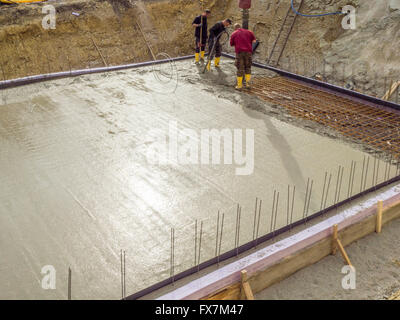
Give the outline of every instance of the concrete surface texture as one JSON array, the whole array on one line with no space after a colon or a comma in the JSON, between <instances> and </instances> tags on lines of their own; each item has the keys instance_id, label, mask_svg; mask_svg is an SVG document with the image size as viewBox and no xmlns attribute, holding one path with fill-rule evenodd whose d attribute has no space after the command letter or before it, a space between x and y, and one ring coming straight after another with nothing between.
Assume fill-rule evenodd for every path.
<instances>
[{"instance_id":1,"label":"concrete surface texture","mask_svg":"<svg viewBox=\"0 0 400 320\"><path fill-rule=\"evenodd\" d=\"M359 174L364 153L347 144L281 121L270 115L250 109L249 105L260 104L257 98L233 90L234 70L233 61L223 60L222 69L203 76L191 61L127 71L70 78L2 91L2 104L0 108L0 164L2 171L0 193L0 261L0 298L46 299L67 297L67 269L71 266L73 281L73 298L120 298L120 279L119 250L127 251L127 294L135 292L170 276L170 227L175 228L175 273L193 266L195 220L204 221L201 261L214 257L216 216L219 209L226 214L222 253L233 247L237 202L243 206L240 244L252 239L255 196L263 200L259 235L269 232L273 190L281 191L277 227L286 224L286 191L289 184L297 187L294 220L302 218L307 178L314 179L314 190L311 198L310 213L319 210L325 171L332 173L332 185L327 204L333 203L335 174L339 165L346 166L344 181L352 160L358 161ZM254 130L254 172L250 175L235 175L239 165L215 165L170 163L150 164L147 157L148 150L159 143L153 129L165 134L175 120L179 134L190 128L187 140L177 142L180 148L189 141L200 143L201 129ZM42 267L52 265L57 271L57 290L42 290ZM354 184L355 191L359 186L359 177ZM264 74L264 70L255 70L255 74Z\"/></svg>"}]
</instances>

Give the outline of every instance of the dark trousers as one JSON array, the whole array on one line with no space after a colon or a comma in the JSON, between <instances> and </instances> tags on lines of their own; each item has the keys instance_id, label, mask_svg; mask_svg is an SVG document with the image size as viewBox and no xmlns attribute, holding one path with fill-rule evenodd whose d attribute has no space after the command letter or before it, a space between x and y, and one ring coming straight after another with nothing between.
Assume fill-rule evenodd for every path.
<instances>
[{"instance_id":1,"label":"dark trousers","mask_svg":"<svg viewBox=\"0 0 400 320\"><path fill-rule=\"evenodd\" d=\"M199 46L200 42L200 37L196 37L195 42L196 40L196 53L199 53L201 48L201 51L205 51L207 40L208 39L204 36L203 36L201 47Z\"/></svg>"},{"instance_id":2,"label":"dark trousers","mask_svg":"<svg viewBox=\"0 0 400 320\"><path fill-rule=\"evenodd\" d=\"M252 58L252 53L250 52L241 52L236 54L235 66L237 67L237 75L238 77L242 77L246 74L251 74Z\"/></svg>"},{"instance_id":3,"label":"dark trousers","mask_svg":"<svg viewBox=\"0 0 400 320\"><path fill-rule=\"evenodd\" d=\"M215 45L215 47L213 55L216 57L221 57L222 55L222 46L219 41L219 39L218 39ZM210 53L214 45L215 39L216 38L210 38L209 43L209 47ZM213 58L212 56L211 58Z\"/></svg>"}]
</instances>

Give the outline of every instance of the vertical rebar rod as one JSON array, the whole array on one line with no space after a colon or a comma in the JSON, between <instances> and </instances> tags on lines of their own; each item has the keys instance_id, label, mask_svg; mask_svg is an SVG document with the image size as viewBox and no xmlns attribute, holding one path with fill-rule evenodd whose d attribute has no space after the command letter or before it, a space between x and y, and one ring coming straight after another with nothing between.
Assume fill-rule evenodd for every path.
<instances>
[{"instance_id":1,"label":"vertical rebar rod","mask_svg":"<svg viewBox=\"0 0 400 320\"><path fill-rule=\"evenodd\" d=\"M341 166L339 164L338 171L336 184L335 193L334 200L334 204L336 204L336 202L338 190L340 175L341 170Z\"/></svg>"},{"instance_id":2,"label":"vertical rebar rod","mask_svg":"<svg viewBox=\"0 0 400 320\"><path fill-rule=\"evenodd\" d=\"M287 225L289 225L289 221L290 205L290 185L288 185L287 201Z\"/></svg>"},{"instance_id":3,"label":"vertical rebar rod","mask_svg":"<svg viewBox=\"0 0 400 320\"><path fill-rule=\"evenodd\" d=\"M279 201L279 197L280 193L278 191L277 193L276 204L275 211L274 226L274 231L273 231L275 235L276 227L277 217L278 211Z\"/></svg>"},{"instance_id":4,"label":"vertical rebar rod","mask_svg":"<svg viewBox=\"0 0 400 320\"><path fill-rule=\"evenodd\" d=\"M381 160L379 158L378 161L377 165L376 180L376 185L378 184L379 178L379 172Z\"/></svg>"},{"instance_id":5,"label":"vertical rebar rod","mask_svg":"<svg viewBox=\"0 0 400 320\"><path fill-rule=\"evenodd\" d=\"M351 180L353 168L353 161L354 163L353 159L351 162L351 166L349 176L347 196L348 199L350 196L350 190Z\"/></svg>"},{"instance_id":6,"label":"vertical rebar rod","mask_svg":"<svg viewBox=\"0 0 400 320\"><path fill-rule=\"evenodd\" d=\"M271 216L270 231L271 232L272 232L273 226L274 217L275 207L276 190L274 190L273 199L272 211Z\"/></svg>"},{"instance_id":7,"label":"vertical rebar rod","mask_svg":"<svg viewBox=\"0 0 400 320\"><path fill-rule=\"evenodd\" d=\"M306 212L305 217L307 220L309 209L311 198L313 187L313 180L311 180L310 191L309 190L308 202Z\"/></svg>"},{"instance_id":8,"label":"vertical rebar rod","mask_svg":"<svg viewBox=\"0 0 400 320\"><path fill-rule=\"evenodd\" d=\"M255 240L255 236L256 222L257 210L258 202L258 198L256 197L255 207L254 214L253 229L253 241Z\"/></svg>"},{"instance_id":9,"label":"vertical rebar rod","mask_svg":"<svg viewBox=\"0 0 400 320\"><path fill-rule=\"evenodd\" d=\"M197 232L198 234L197 229L197 218L195 221L195 243L194 258L194 264L196 267L197 263Z\"/></svg>"},{"instance_id":10,"label":"vertical rebar rod","mask_svg":"<svg viewBox=\"0 0 400 320\"><path fill-rule=\"evenodd\" d=\"M363 190L366 190L366 184L368 176L369 167L370 157L368 157L367 160L366 166L366 170L365 174L364 183Z\"/></svg>"},{"instance_id":11,"label":"vertical rebar rod","mask_svg":"<svg viewBox=\"0 0 400 320\"><path fill-rule=\"evenodd\" d=\"M262 201L260 198L259 202L259 206L258 217L257 227L256 234L256 244L255 244L257 247L258 238L260 223L261 215Z\"/></svg>"},{"instance_id":12,"label":"vertical rebar rod","mask_svg":"<svg viewBox=\"0 0 400 320\"><path fill-rule=\"evenodd\" d=\"M68 269L68 300L72 300L72 271L70 267Z\"/></svg>"},{"instance_id":13,"label":"vertical rebar rod","mask_svg":"<svg viewBox=\"0 0 400 320\"><path fill-rule=\"evenodd\" d=\"M356 168L356 164L357 164L355 160L354 163L354 167L352 175L352 179L351 186L350 195L351 197L353 193L354 181Z\"/></svg>"},{"instance_id":14,"label":"vertical rebar rod","mask_svg":"<svg viewBox=\"0 0 400 320\"><path fill-rule=\"evenodd\" d=\"M238 214L237 223L237 242L235 243L236 251L236 256L238 256L238 250L240 242L240 230L241 214L241 206L239 206L238 209L237 216Z\"/></svg>"},{"instance_id":15,"label":"vertical rebar rod","mask_svg":"<svg viewBox=\"0 0 400 320\"><path fill-rule=\"evenodd\" d=\"M217 263L219 267L219 260L221 253L222 242L223 236L224 219L224 213L222 213L222 216L221 229L219 243L219 250L218 252Z\"/></svg>"},{"instance_id":16,"label":"vertical rebar rod","mask_svg":"<svg viewBox=\"0 0 400 320\"><path fill-rule=\"evenodd\" d=\"M216 242L215 253L215 257L217 256L218 252L218 246L219 230L219 222L220 216L220 212L218 209L217 219L216 234Z\"/></svg>"},{"instance_id":17,"label":"vertical rebar rod","mask_svg":"<svg viewBox=\"0 0 400 320\"><path fill-rule=\"evenodd\" d=\"M124 295L124 287L123 270L123 256L122 252L123 252L121 248L120 252L120 256L121 272L121 296L123 300L125 296Z\"/></svg>"},{"instance_id":18,"label":"vertical rebar rod","mask_svg":"<svg viewBox=\"0 0 400 320\"><path fill-rule=\"evenodd\" d=\"M343 178L344 172L344 168L342 165L342 169L340 179L338 194L337 202L336 202L337 204L340 200L341 193L342 187Z\"/></svg>"},{"instance_id":19,"label":"vertical rebar rod","mask_svg":"<svg viewBox=\"0 0 400 320\"><path fill-rule=\"evenodd\" d=\"M291 215L290 221L290 225L292 224L293 220L293 215L294 209L295 197L296 187L294 184L292 199Z\"/></svg>"},{"instance_id":20,"label":"vertical rebar rod","mask_svg":"<svg viewBox=\"0 0 400 320\"><path fill-rule=\"evenodd\" d=\"M305 218L305 214L307 205L308 195L310 180L310 178L308 178L307 183L305 197L303 212L303 219Z\"/></svg>"},{"instance_id":21,"label":"vertical rebar rod","mask_svg":"<svg viewBox=\"0 0 400 320\"><path fill-rule=\"evenodd\" d=\"M200 228L199 246L198 257L198 272L200 269L201 253L202 238L203 232L203 221L201 221Z\"/></svg>"},{"instance_id":22,"label":"vertical rebar rod","mask_svg":"<svg viewBox=\"0 0 400 320\"><path fill-rule=\"evenodd\" d=\"M325 194L325 190L326 186L327 178L328 173L326 172L325 171L325 175L323 189L321 201L320 210L324 209L323 208L324 198Z\"/></svg>"},{"instance_id":23,"label":"vertical rebar rod","mask_svg":"<svg viewBox=\"0 0 400 320\"><path fill-rule=\"evenodd\" d=\"M376 185L375 182L376 171L376 167L377 159L375 154L374 158L373 167L372 183L372 187Z\"/></svg>"},{"instance_id":24,"label":"vertical rebar rod","mask_svg":"<svg viewBox=\"0 0 400 320\"><path fill-rule=\"evenodd\" d=\"M124 289L124 297L126 297L126 252L124 249L123 254L123 273Z\"/></svg>"},{"instance_id":25,"label":"vertical rebar rod","mask_svg":"<svg viewBox=\"0 0 400 320\"><path fill-rule=\"evenodd\" d=\"M365 162L366 158L364 155L363 161L362 172L361 176L360 189L360 194L362 191L364 178Z\"/></svg>"},{"instance_id":26,"label":"vertical rebar rod","mask_svg":"<svg viewBox=\"0 0 400 320\"><path fill-rule=\"evenodd\" d=\"M329 177L326 191L324 205L324 209L326 209L327 204L327 200L329 192L330 185L332 176L332 174L330 174Z\"/></svg>"}]
</instances>

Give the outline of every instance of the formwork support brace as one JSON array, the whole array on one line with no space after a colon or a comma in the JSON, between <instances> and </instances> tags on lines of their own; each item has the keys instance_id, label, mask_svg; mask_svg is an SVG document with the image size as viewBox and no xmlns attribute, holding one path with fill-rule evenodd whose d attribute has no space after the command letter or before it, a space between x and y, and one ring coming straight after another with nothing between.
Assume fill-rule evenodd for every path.
<instances>
[{"instance_id":1,"label":"formwork support brace","mask_svg":"<svg viewBox=\"0 0 400 320\"><path fill-rule=\"evenodd\" d=\"M336 223L333 227L333 233L332 250L332 254L335 255L337 251L338 248L343 257L347 264L347 265L352 266L351 262L340 240L338 237L338 226Z\"/></svg>"},{"instance_id":2,"label":"formwork support brace","mask_svg":"<svg viewBox=\"0 0 400 320\"><path fill-rule=\"evenodd\" d=\"M247 272L246 270L242 270L241 273L241 277L240 296L240 300L254 300L254 296L250 285L248 281L248 277Z\"/></svg>"}]
</instances>

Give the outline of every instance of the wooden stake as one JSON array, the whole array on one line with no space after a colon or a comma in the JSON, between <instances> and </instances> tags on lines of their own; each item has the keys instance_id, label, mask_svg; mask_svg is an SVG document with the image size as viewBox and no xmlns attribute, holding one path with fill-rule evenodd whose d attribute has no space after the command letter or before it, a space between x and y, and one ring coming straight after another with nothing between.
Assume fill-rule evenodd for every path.
<instances>
[{"instance_id":1,"label":"wooden stake","mask_svg":"<svg viewBox=\"0 0 400 320\"><path fill-rule=\"evenodd\" d=\"M383 206L383 201L379 200L377 206L377 212L376 229L376 233L381 233L382 229L382 224Z\"/></svg>"},{"instance_id":2,"label":"wooden stake","mask_svg":"<svg viewBox=\"0 0 400 320\"><path fill-rule=\"evenodd\" d=\"M336 223L333 227L333 233L332 250L332 254L335 255L337 251L337 247L338 233L338 226Z\"/></svg>"},{"instance_id":3,"label":"wooden stake","mask_svg":"<svg viewBox=\"0 0 400 320\"><path fill-rule=\"evenodd\" d=\"M247 272L246 270L242 270L241 273L241 288L240 299L243 300L254 300L254 296L250 285L248 282L248 277Z\"/></svg>"}]
</instances>

